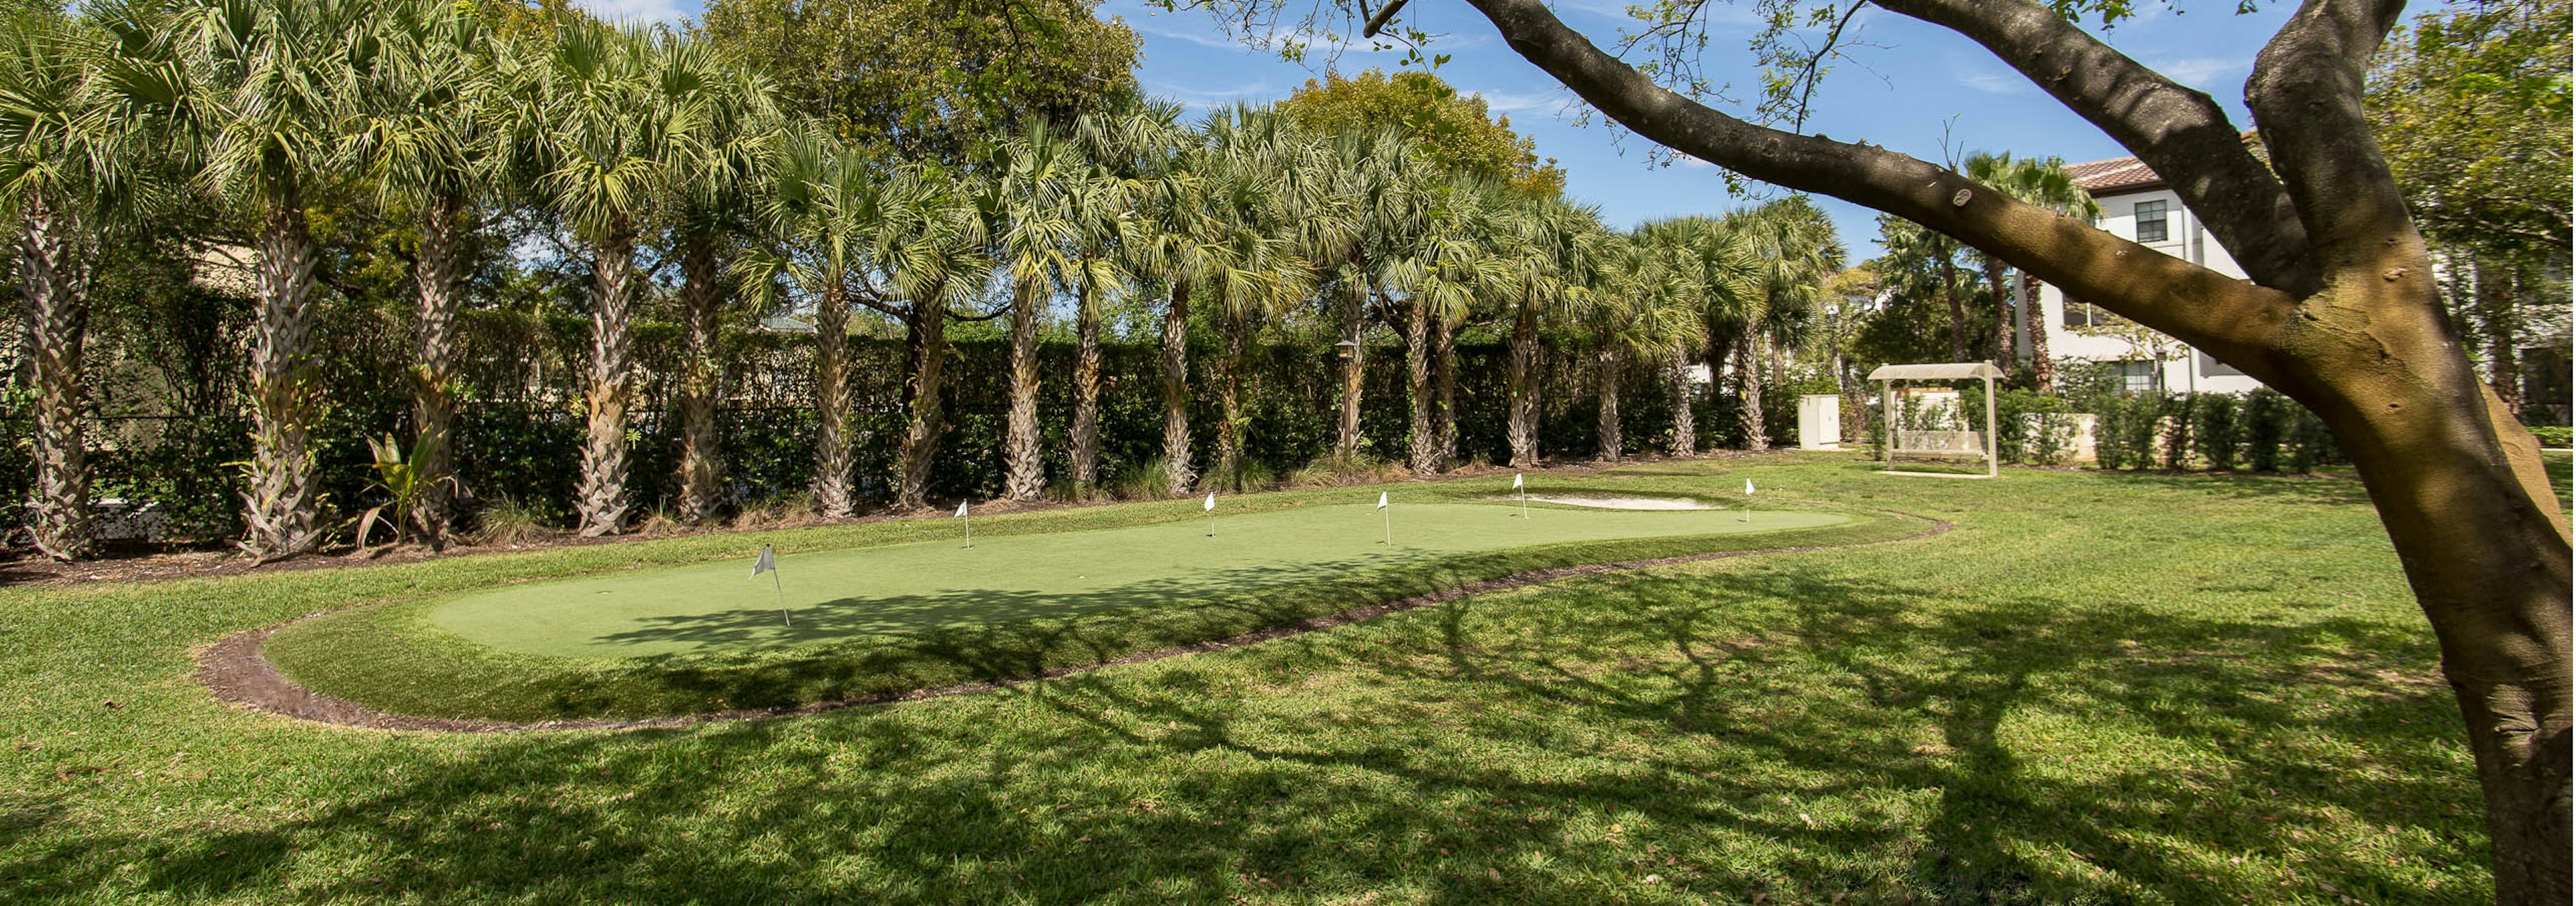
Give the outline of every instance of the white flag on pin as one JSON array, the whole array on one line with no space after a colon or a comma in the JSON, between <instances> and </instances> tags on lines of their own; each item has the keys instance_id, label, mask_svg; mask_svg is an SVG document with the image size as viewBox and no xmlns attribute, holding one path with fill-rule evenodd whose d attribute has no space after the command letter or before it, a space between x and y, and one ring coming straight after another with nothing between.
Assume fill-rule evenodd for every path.
<instances>
[{"instance_id":1,"label":"white flag on pin","mask_svg":"<svg viewBox=\"0 0 2576 906\"><path fill-rule=\"evenodd\" d=\"M772 571L776 569L772 548L768 545L764 545L757 557L749 577L755 578L762 573Z\"/></svg>"},{"instance_id":2,"label":"white flag on pin","mask_svg":"<svg viewBox=\"0 0 2576 906\"><path fill-rule=\"evenodd\" d=\"M1212 511L1216 504L1216 495L1212 491L1205 499L1203 506L1203 510Z\"/></svg>"},{"instance_id":3,"label":"white flag on pin","mask_svg":"<svg viewBox=\"0 0 2576 906\"><path fill-rule=\"evenodd\" d=\"M1381 493L1380 497L1376 505L1377 509L1384 509L1388 507L1389 503L1386 491Z\"/></svg>"},{"instance_id":4,"label":"white flag on pin","mask_svg":"<svg viewBox=\"0 0 2576 906\"><path fill-rule=\"evenodd\" d=\"M1748 478L1745 485L1745 494L1749 496L1755 494L1755 488L1752 480Z\"/></svg>"},{"instance_id":5,"label":"white flag on pin","mask_svg":"<svg viewBox=\"0 0 2576 906\"><path fill-rule=\"evenodd\" d=\"M954 516L957 517L964 517L968 515L968 503L962 500Z\"/></svg>"},{"instance_id":6,"label":"white flag on pin","mask_svg":"<svg viewBox=\"0 0 2576 906\"><path fill-rule=\"evenodd\" d=\"M1512 488L1519 489L1524 486L1523 477L1522 473L1516 473Z\"/></svg>"}]
</instances>

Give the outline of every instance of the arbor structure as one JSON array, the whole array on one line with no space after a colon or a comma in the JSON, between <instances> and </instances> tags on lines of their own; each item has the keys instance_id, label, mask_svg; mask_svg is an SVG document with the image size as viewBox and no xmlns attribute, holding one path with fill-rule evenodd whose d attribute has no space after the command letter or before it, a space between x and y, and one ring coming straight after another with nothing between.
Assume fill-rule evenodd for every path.
<instances>
[{"instance_id":1,"label":"arbor structure","mask_svg":"<svg viewBox=\"0 0 2576 906\"><path fill-rule=\"evenodd\" d=\"M2241 281L2137 245L1934 164L1864 142L1842 141L1748 120L1701 102L1693 76L1707 4L1664 4L1648 13L1663 20L1647 34L1682 65L1638 69L1565 24L1545 0L1469 0L1516 50L1612 119L1665 146L1757 179L1872 206L1957 238L2114 313L2182 340L2303 402L2327 422L2358 467L2442 648L2486 795L2499 901L2560 904L2571 898L2570 756L2571 590L2569 521L2546 480L2535 441L2475 372L2446 322L2429 249L2369 125L2363 97L2372 56L2404 10L2396 0L2305 0L2257 56L2245 95L2266 156L2258 159L2221 106L2108 45L2073 21L2078 14L2127 15L2128 3L2009 0L1873 0L1874 6L1961 34L2106 133L2163 176L2250 277ZM1836 49L1830 41L1800 50L1793 24L1836 21L1843 7L1784 3L1762 40L1789 64L1766 87L1766 111L1793 117L1822 68L1797 65ZM1316 5L1337 22L1316 32L1359 31L1358 4Z\"/></svg>"}]
</instances>

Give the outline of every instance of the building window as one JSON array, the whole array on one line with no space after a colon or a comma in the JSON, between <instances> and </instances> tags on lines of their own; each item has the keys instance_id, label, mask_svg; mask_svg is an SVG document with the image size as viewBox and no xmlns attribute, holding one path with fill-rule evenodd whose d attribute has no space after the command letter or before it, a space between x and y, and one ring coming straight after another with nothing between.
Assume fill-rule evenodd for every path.
<instances>
[{"instance_id":1,"label":"building window","mask_svg":"<svg viewBox=\"0 0 2576 906\"><path fill-rule=\"evenodd\" d=\"M2082 328L2111 325L2115 316L2093 304L2067 299L2063 305L2062 326L2069 328Z\"/></svg>"},{"instance_id":2,"label":"building window","mask_svg":"<svg viewBox=\"0 0 2576 906\"><path fill-rule=\"evenodd\" d=\"M2167 206L2165 201L2138 202L2134 207L2136 239L2139 243L2166 242L2169 236Z\"/></svg>"},{"instance_id":3,"label":"building window","mask_svg":"<svg viewBox=\"0 0 2576 906\"><path fill-rule=\"evenodd\" d=\"M2120 382L2120 390L2131 393L2153 393L2156 389L2157 363L2146 361L2123 361L2112 363L2112 372Z\"/></svg>"}]
</instances>

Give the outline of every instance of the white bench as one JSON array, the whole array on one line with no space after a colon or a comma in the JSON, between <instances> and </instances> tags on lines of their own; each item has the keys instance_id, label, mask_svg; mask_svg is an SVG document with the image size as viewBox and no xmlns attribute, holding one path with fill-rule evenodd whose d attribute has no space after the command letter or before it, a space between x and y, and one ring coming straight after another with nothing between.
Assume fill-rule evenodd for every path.
<instances>
[{"instance_id":1,"label":"white bench","mask_svg":"<svg viewBox=\"0 0 2576 906\"><path fill-rule=\"evenodd\" d=\"M1936 430L1900 430L1895 431L1897 444L1891 452L1895 455L1917 457L1983 459L1987 456L1983 433L1974 431Z\"/></svg>"}]
</instances>

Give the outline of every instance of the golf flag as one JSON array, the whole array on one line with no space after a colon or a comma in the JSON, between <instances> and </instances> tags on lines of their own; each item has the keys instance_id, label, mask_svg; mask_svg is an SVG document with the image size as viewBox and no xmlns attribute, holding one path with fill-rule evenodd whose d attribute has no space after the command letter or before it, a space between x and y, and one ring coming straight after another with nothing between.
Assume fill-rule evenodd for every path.
<instances>
[{"instance_id":1,"label":"golf flag","mask_svg":"<svg viewBox=\"0 0 2576 906\"><path fill-rule=\"evenodd\" d=\"M1216 503L1216 494L1212 491L1206 497L1203 504L1203 509L1208 515L1210 519L1208 537L1216 537L1216 518L1213 513Z\"/></svg>"},{"instance_id":2,"label":"golf flag","mask_svg":"<svg viewBox=\"0 0 2576 906\"><path fill-rule=\"evenodd\" d=\"M1203 506L1203 510L1212 511L1216 504L1216 496L1212 491L1205 499Z\"/></svg>"},{"instance_id":3,"label":"golf flag","mask_svg":"<svg viewBox=\"0 0 2576 906\"><path fill-rule=\"evenodd\" d=\"M1744 513L1740 521L1749 522L1752 504L1752 498L1755 493L1754 482L1748 476L1745 486L1745 493L1748 499Z\"/></svg>"},{"instance_id":4,"label":"golf flag","mask_svg":"<svg viewBox=\"0 0 2576 906\"><path fill-rule=\"evenodd\" d=\"M1392 548L1391 523L1391 515L1387 493L1382 491L1376 507L1381 513L1385 529L1385 536L1384 543Z\"/></svg>"},{"instance_id":5,"label":"golf flag","mask_svg":"<svg viewBox=\"0 0 2576 906\"><path fill-rule=\"evenodd\" d=\"M764 572L772 574L774 588L778 596L783 623L792 627L792 621L783 599L783 586L777 574L773 550L770 545L765 545L756 559L750 578L755 579Z\"/></svg>"},{"instance_id":6,"label":"golf flag","mask_svg":"<svg viewBox=\"0 0 2576 906\"><path fill-rule=\"evenodd\" d=\"M1515 489L1520 489L1524 487L1523 475L1520 473L1516 473L1512 487Z\"/></svg>"},{"instance_id":7,"label":"golf flag","mask_svg":"<svg viewBox=\"0 0 2576 906\"><path fill-rule=\"evenodd\" d=\"M968 503L962 500L954 516L958 518L963 518L968 516Z\"/></svg>"},{"instance_id":8,"label":"golf flag","mask_svg":"<svg viewBox=\"0 0 2576 906\"><path fill-rule=\"evenodd\" d=\"M967 501L962 500L953 518L960 518L966 520L964 528L965 536L964 548L972 548L971 535L971 520L969 514Z\"/></svg>"},{"instance_id":9,"label":"golf flag","mask_svg":"<svg viewBox=\"0 0 2576 906\"><path fill-rule=\"evenodd\" d=\"M1376 508L1383 510L1389 506L1389 502L1387 493L1382 491L1379 499L1376 504Z\"/></svg>"},{"instance_id":10,"label":"golf flag","mask_svg":"<svg viewBox=\"0 0 2576 906\"><path fill-rule=\"evenodd\" d=\"M1755 487L1753 481L1747 477L1744 493L1749 496L1755 494Z\"/></svg>"},{"instance_id":11,"label":"golf flag","mask_svg":"<svg viewBox=\"0 0 2576 906\"><path fill-rule=\"evenodd\" d=\"M1515 473L1513 488L1519 494L1521 505L1521 518L1527 519L1527 496L1524 489L1523 474Z\"/></svg>"}]
</instances>

